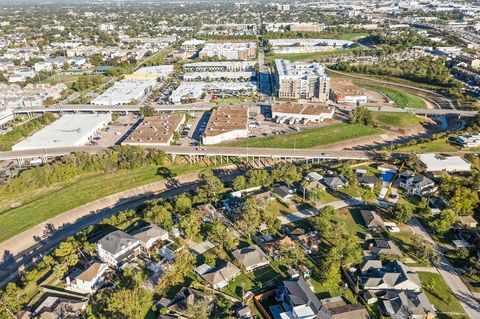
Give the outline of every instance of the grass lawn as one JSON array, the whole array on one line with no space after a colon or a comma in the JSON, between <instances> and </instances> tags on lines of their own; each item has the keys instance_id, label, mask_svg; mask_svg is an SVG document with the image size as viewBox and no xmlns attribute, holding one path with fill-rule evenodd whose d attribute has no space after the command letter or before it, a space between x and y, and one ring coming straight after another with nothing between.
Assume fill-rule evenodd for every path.
<instances>
[{"instance_id":1,"label":"grass lawn","mask_svg":"<svg viewBox=\"0 0 480 319\"><path fill-rule=\"evenodd\" d=\"M402 112L383 112L372 112L375 120L380 123L385 125L397 127L402 128L417 125L423 122L424 120L410 113Z\"/></svg>"},{"instance_id":2,"label":"grass lawn","mask_svg":"<svg viewBox=\"0 0 480 319\"><path fill-rule=\"evenodd\" d=\"M104 173L90 174L79 178L75 181L56 189L48 188L47 191L40 194L35 198L30 198L30 201L24 202L22 206L8 210L0 214L0 223L3 229L0 233L0 242L12 237L19 233L39 224L66 211L109 195L128 189L153 182L162 180L164 178L157 174L157 167L149 166L128 170L120 170L114 173L108 174ZM173 165L170 168L174 174L179 175L196 171L200 169L199 165L193 166L188 166L184 165L180 166ZM17 198L22 198L23 194L16 194Z\"/></svg>"},{"instance_id":3,"label":"grass lawn","mask_svg":"<svg viewBox=\"0 0 480 319\"><path fill-rule=\"evenodd\" d=\"M265 208L265 210L273 211L276 216L287 215L292 213L289 207L280 202L276 199L272 200L269 200L266 205Z\"/></svg>"},{"instance_id":4,"label":"grass lawn","mask_svg":"<svg viewBox=\"0 0 480 319\"><path fill-rule=\"evenodd\" d=\"M215 100L215 104L218 105L224 104L228 104L233 103L231 104L242 103L250 103L252 102L252 98L248 97L230 97L226 98L223 98Z\"/></svg>"},{"instance_id":5,"label":"grass lawn","mask_svg":"<svg viewBox=\"0 0 480 319\"><path fill-rule=\"evenodd\" d=\"M301 53L279 54L267 55L265 58L265 62L268 63L272 62L276 59L284 59L288 60L292 62L307 60L314 60L320 58L331 56L336 56L347 55L352 53L352 49L346 49L344 50L333 50L329 51L311 52Z\"/></svg>"},{"instance_id":6,"label":"grass lawn","mask_svg":"<svg viewBox=\"0 0 480 319\"><path fill-rule=\"evenodd\" d=\"M50 84L54 84L63 83L68 87L72 84L76 82L81 75L83 75L83 72L79 72L78 74L56 74L42 81L42 82Z\"/></svg>"},{"instance_id":7,"label":"grass lawn","mask_svg":"<svg viewBox=\"0 0 480 319\"><path fill-rule=\"evenodd\" d=\"M410 153L423 153L446 152L454 152L460 150L460 147L449 143L448 138L435 140L425 143L419 143L415 145L408 146L402 147L395 151L401 152Z\"/></svg>"},{"instance_id":8,"label":"grass lawn","mask_svg":"<svg viewBox=\"0 0 480 319\"><path fill-rule=\"evenodd\" d=\"M319 203L329 203L338 200L338 198L333 195L326 190L324 191L320 191L319 194Z\"/></svg>"},{"instance_id":9,"label":"grass lawn","mask_svg":"<svg viewBox=\"0 0 480 319\"><path fill-rule=\"evenodd\" d=\"M334 218L335 221L344 223L346 226L346 228L350 234L357 236L360 234L366 234L367 232L364 226L363 220L361 216L360 209L358 208L345 208L338 210L338 214Z\"/></svg>"},{"instance_id":10,"label":"grass lawn","mask_svg":"<svg viewBox=\"0 0 480 319\"><path fill-rule=\"evenodd\" d=\"M343 141L356 138L383 133L382 130L357 124L345 124L341 123L328 126L305 130L300 132L296 132L279 135L273 135L265 137L245 139L223 144L223 146L240 147L278 148L299 148L297 149L309 148Z\"/></svg>"},{"instance_id":11,"label":"grass lawn","mask_svg":"<svg viewBox=\"0 0 480 319\"><path fill-rule=\"evenodd\" d=\"M334 287L328 287L319 282L312 279L308 279L308 283L310 284L313 289L313 291L317 297L317 298L322 299L339 296L343 297L348 303L356 303L356 299L355 296L351 290L339 287L340 286Z\"/></svg>"},{"instance_id":12,"label":"grass lawn","mask_svg":"<svg viewBox=\"0 0 480 319\"><path fill-rule=\"evenodd\" d=\"M361 85L363 86L383 94L395 102L396 106L402 108L426 108L426 104L424 100L417 96L413 94L396 89L388 87L378 85L366 84Z\"/></svg>"},{"instance_id":13,"label":"grass lawn","mask_svg":"<svg viewBox=\"0 0 480 319\"><path fill-rule=\"evenodd\" d=\"M266 266L256 270L251 273L244 274L244 273L241 274L232 281L230 282L228 286L222 289L222 293L223 292L227 294L241 299L244 293L242 292L251 291L255 294L260 293L265 287L273 282L277 282L280 283L284 278L272 268L270 266Z\"/></svg>"},{"instance_id":14,"label":"grass lawn","mask_svg":"<svg viewBox=\"0 0 480 319\"><path fill-rule=\"evenodd\" d=\"M345 194L350 197L355 198L361 197L363 190L361 187L352 185L349 185L349 186L342 188L339 190L340 192Z\"/></svg>"},{"instance_id":15,"label":"grass lawn","mask_svg":"<svg viewBox=\"0 0 480 319\"><path fill-rule=\"evenodd\" d=\"M434 273L422 272L418 272L419 277L423 288L430 302L434 305L438 312L449 313L454 313L463 314L464 310L463 309L454 295L443 279L439 274Z\"/></svg>"}]
</instances>

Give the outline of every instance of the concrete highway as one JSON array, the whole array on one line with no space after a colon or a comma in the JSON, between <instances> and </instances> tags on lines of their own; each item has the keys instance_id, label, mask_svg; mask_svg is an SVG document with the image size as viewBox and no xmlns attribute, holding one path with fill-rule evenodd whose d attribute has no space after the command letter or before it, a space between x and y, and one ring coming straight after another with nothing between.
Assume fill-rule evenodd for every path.
<instances>
[{"instance_id":1,"label":"concrete highway","mask_svg":"<svg viewBox=\"0 0 480 319\"><path fill-rule=\"evenodd\" d=\"M303 159L307 160L324 159L353 159L362 160L375 157L375 153L371 152L347 150L338 151L325 149L292 149L270 148L246 148L230 147L208 146L203 147L183 146L161 146L156 147L169 155L188 156L247 157L252 158L293 159ZM72 147L30 150L22 151L10 151L0 152L0 161L7 160L28 159L46 157L56 157L77 152L99 153L106 150L108 147L88 146Z\"/></svg>"}]
</instances>

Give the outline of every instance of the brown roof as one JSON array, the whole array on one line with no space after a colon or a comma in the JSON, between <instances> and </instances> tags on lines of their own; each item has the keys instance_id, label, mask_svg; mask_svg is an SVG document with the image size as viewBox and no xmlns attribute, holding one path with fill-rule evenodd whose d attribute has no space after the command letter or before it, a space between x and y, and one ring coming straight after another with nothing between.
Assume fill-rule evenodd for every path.
<instances>
[{"instance_id":1,"label":"brown roof","mask_svg":"<svg viewBox=\"0 0 480 319\"><path fill-rule=\"evenodd\" d=\"M330 313L334 319L349 319L353 318L358 319L370 319L370 317L368 313L364 307L360 304L356 303L358 304L347 304L334 308L330 308L329 311Z\"/></svg>"},{"instance_id":2,"label":"brown roof","mask_svg":"<svg viewBox=\"0 0 480 319\"><path fill-rule=\"evenodd\" d=\"M164 144L169 142L175 131L177 131L185 118L184 114L170 114L144 118L140 124L129 136L124 143L127 144Z\"/></svg>"},{"instance_id":3,"label":"brown roof","mask_svg":"<svg viewBox=\"0 0 480 319\"><path fill-rule=\"evenodd\" d=\"M335 95L350 96L361 95L365 95L365 91L354 84L349 80L338 80L332 79L331 88Z\"/></svg>"},{"instance_id":4,"label":"brown roof","mask_svg":"<svg viewBox=\"0 0 480 319\"><path fill-rule=\"evenodd\" d=\"M319 115L325 113L331 113L334 108L333 106L329 106L324 104L316 103L303 104L295 103L274 103L271 107L273 112L279 113L283 113L311 115Z\"/></svg>"},{"instance_id":5,"label":"brown roof","mask_svg":"<svg viewBox=\"0 0 480 319\"><path fill-rule=\"evenodd\" d=\"M361 214L364 221L367 227L383 227L383 219L374 211L365 210L361 210Z\"/></svg>"},{"instance_id":6,"label":"brown roof","mask_svg":"<svg viewBox=\"0 0 480 319\"><path fill-rule=\"evenodd\" d=\"M248 112L248 108L245 106L224 106L213 110L208 121L204 134L206 136L216 136L230 131L239 130L247 130Z\"/></svg>"},{"instance_id":7,"label":"brown roof","mask_svg":"<svg viewBox=\"0 0 480 319\"><path fill-rule=\"evenodd\" d=\"M91 281L98 273L102 264L101 262L95 262L92 264L84 271L78 276L74 279L76 279L84 281Z\"/></svg>"}]
</instances>

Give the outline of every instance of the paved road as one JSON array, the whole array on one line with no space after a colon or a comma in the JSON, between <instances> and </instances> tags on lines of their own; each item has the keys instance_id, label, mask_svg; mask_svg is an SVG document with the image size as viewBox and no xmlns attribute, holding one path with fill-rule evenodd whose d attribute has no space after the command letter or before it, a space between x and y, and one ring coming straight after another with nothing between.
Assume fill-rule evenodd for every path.
<instances>
[{"instance_id":1,"label":"paved road","mask_svg":"<svg viewBox=\"0 0 480 319\"><path fill-rule=\"evenodd\" d=\"M0 287L17 276L19 271L29 267L33 263L67 237L98 222L107 217L124 210L138 207L147 200L159 197L166 198L193 190L200 184L197 173L180 176L166 181L161 181L138 187L111 195L73 209L50 219L45 222L1 243L0 244ZM224 181L230 180L243 172L231 167L219 169L216 174Z\"/></svg>"},{"instance_id":2,"label":"paved road","mask_svg":"<svg viewBox=\"0 0 480 319\"><path fill-rule=\"evenodd\" d=\"M345 150L339 151L324 149L292 149L270 148L246 148L230 147L208 146L202 148L190 146L161 146L157 148L162 150L168 154L192 156L196 155L201 156L226 156L249 157L278 158L319 159L357 159L361 160L376 156L375 153L371 153L364 151L359 151ZM90 146L84 146L80 147L71 147L17 151L12 151L0 152L0 160L13 160L21 158L52 157L60 156L76 152L83 152L98 153L106 150L108 147Z\"/></svg>"},{"instance_id":3,"label":"paved road","mask_svg":"<svg viewBox=\"0 0 480 319\"><path fill-rule=\"evenodd\" d=\"M413 218L409 224L410 229L415 233L423 237L427 242L431 243L441 257L440 262L434 264L449 287L457 298L467 314L472 319L480 319L480 305L477 300L469 290L457 274L455 269L444 255L442 251L417 219Z\"/></svg>"}]
</instances>

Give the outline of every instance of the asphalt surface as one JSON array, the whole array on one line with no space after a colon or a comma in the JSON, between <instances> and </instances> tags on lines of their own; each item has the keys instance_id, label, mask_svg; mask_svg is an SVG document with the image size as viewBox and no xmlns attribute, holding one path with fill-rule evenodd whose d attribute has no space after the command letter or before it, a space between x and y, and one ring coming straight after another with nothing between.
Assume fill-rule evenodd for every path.
<instances>
[{"instance_id":1,"label":"asphalt surface","mask_svg":"<svg viewBox=\"0 0 480 319\"><path fill-rule=\"evenodd\" d=\"M409 227L414 233L421 236L435 248L440 257L440 261L434 265L449 287L464 309L468 316L472 319L480 319L480 305L477 300L469 290L458 275L456 270L444 255L442 250L435 242L417 219L413 218L409 223Z\"/></svg>"}]
</instances>

